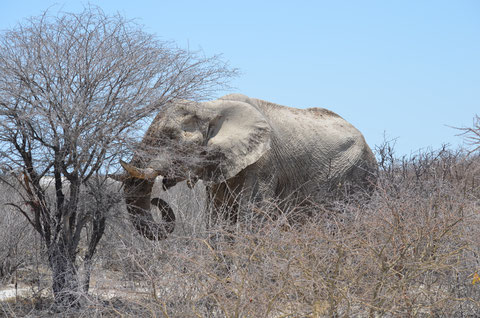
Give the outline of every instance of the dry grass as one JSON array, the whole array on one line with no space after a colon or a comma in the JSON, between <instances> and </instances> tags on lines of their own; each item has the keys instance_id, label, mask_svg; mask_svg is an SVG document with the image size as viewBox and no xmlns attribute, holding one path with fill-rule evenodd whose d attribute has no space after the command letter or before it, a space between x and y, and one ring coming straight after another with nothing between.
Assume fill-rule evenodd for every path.
<instances>
[{"instance_id":1,"label":"dry grass","mask_svg":"<svg viewBox=\"0 0 480 318\"><path fill-rule=\"evenodd\" d=\"M206 230L201 204L203 200L200 189L188 193L186 188L179 189L178 196L170 198L182 222L172 237L162 242L146 242L133 232L121 213L113 220L99 249L93 274L91 295L84 295L84 306L70 315L81 317L143 316L148 317L476 317L480 315L480 283L475 282L474 275L480 271L480 216L478 208L480 177L480 164L477 156L444 149L432 152L423 152L409 158L396 158L388 144L377 149L381 166L377 190L368 202L356 201L337 203L335 211L326 212L321 206L311 208L316 214L303 225L289 223L296 211L287 211L275 220L261 223L255 217L227 231L226 227ZM39 297L36 302L28 299L0 303L0 316L37 316L66 315L51 311L51 300ZM261 212L267 214L273 205L265 205ZM250 215L259 215L255 209ZM217 240L210 239L215 233Z\"/></svg>"}]
</instances>

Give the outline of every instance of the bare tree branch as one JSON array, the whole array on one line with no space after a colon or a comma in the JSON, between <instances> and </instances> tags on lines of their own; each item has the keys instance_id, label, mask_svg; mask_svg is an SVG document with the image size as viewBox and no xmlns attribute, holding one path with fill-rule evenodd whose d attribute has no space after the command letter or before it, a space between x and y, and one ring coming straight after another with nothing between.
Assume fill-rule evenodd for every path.
<instances>
[{"instance_id":1,"label":"bare tree branch","mask_svg":"<svg viewBox=\"0 0 480 318\"><path fill-rule=\"evenodd\" d=\"M41 234L49 251L51 268L54 273L54 294L64 289L58 281L67 272L75 276L75 261L80 234L88 222L94 222L97 233L93 236L89 252L91 257L103 232L107 211L113 207L112 203L81 210L82 190L90 179L100 173L105 178L112 164L129 152L129 147L143 135L139 126L146 120L153 118L161 107L169 101L178 98L199 100L209 98L218 89L225 88L228 80L237 74L219 56L205 57L198 53L178 48L173 43L160 41L153 35L144 32L141 26L119 15L108 16L98 7L88 6L80 13L59 13L53 16L47 10L40 16L31 18L0 34L0 165L25 173L25 183L17 187L31 207L34 215L30 215L18 205L14 205ZM53 177L54 191L46 191L40 180Z\"/></svg>"}]
</instances>

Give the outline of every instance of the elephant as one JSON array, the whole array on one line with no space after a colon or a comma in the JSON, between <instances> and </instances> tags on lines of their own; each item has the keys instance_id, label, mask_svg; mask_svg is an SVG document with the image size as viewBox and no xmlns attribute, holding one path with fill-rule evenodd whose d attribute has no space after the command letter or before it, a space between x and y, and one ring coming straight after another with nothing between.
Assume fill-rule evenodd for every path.
<instances>
[{"instance_id":1,"label":"elephant","mask_svg":"<svg viewBox=\"0 0 480 318\"><path fill-rule=\"evenodd\" d=\"M173 101L162 107L145 134L130 163L120 162L126 171L124 179L124 190L128 211L137 230L140 234L151 240L163 239L174 230L175 215L166 202L151 198L152 188L157 177L163 177L162 182L164 190L186 179L191 186L197 180L202 180L206 186L208 204L214 209L226 206L230 212L224 217L232 222L238 221L238 210L248 202L258 203L270 198L286 201L290 198L299 204L315 200L325 200L360 191L371 193L375 180L377 165L374 155L363 136L356 128L334 112L323 108L296 109L239 94L230 94L213 101L197 102L182 100ZM164 222L155 222L150 211L151 204L160 208Z\"/></svg>"}]
</instances>

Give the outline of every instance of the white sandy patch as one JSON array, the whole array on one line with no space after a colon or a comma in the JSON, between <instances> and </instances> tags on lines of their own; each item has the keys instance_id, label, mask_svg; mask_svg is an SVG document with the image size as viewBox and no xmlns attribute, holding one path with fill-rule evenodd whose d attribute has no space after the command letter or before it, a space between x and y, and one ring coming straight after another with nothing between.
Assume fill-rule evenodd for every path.
<instances>
[{"instance_id":1,"label":"white sandy patch","mask_svg":"<svg viewBox=\"0 0 480 318\"><path fill-rule=\"evenodd\" d=\"M32 292L31 288L26 287L22 287L15 289L15 286L12 284L10 284L1 289L0 290L0 301L4 301L20 296L28 296L32 294Z\"/></svg>"}]
</instances>

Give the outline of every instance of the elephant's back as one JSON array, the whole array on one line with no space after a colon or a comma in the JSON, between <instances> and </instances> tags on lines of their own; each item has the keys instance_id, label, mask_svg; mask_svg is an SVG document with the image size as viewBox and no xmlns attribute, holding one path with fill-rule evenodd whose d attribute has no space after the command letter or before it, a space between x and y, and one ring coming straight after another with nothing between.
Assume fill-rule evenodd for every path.
<instances>
[{"instance_id":1,"label":"elephant's back","mask_svg":"<svg viewBox=\"0 0 480 318\"><path fill-rule=\"evenodd\" d=\"M333 111L323 108L313 108L301 109L279 105L259 100L258 101L258 108L264 114L277 137L291 139L292 141L304 144L312 143L323 148L330 148L335 149L339 146L359 142L364 144L365 141L360 131L347 121Z\"/></svg>"},{"instance_id":2,"label":"elephant's back","mask_svg":"<svg viewBox=\"0 0 480 318\"><path fill-rule=\"evenodd\" d=\"M321 182L341 177L354 167L359 165L366 157L374 158L360 131L340 116L332 111L322 108L316 108L300 109L278 105L258 100L258 106L270 123L273 132L272 145L273 152L270 159L281 163L285 175L292 179L296 179L295 183L306 182L310 180ZM302 171L303 175L297 175L297 171Z\"/></svg>"}]
</instances>

